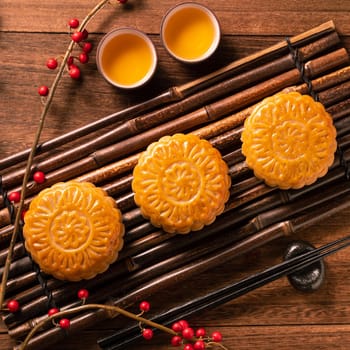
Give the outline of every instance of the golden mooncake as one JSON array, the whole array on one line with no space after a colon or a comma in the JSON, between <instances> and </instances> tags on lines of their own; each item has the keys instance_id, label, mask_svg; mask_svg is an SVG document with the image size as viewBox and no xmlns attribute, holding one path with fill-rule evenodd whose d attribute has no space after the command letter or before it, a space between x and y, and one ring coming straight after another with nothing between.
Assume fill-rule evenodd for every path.
<instances>
[{"instance_id":1,"label":"golden mooncake","mask_svg":"<svg viewBox=\"0 0 350 350\"><path fill-rule=\"evenodd\" d=\"M51 187L43 190L32 201L24 219L23 233L25 240L25 246L35 262L39 265L42 271L53 276L58 279L73 281L92 278L98 274L103 272L116 260L123 243L124 228L120 211L116 208L114 200L101 189L88 182L67 181L55 184Z\"/></svg>"},{"instance_id":2,"label":"golden mooncake","mask_svg":"<svg viewBox=\"0 0 350 350\"><path fill-rule=\"evenodd\" d=\"M277 186L282 189L297 189L310 184L326 174L329 167L334 161L334 154L337 146L336 141L336 131L331 117L321 103L315 101L312 97L294 92L289 93L279 93L263 100L245 121L241 138L242 142L242 152L245 156L247 165L254 170L255 176L264 180L269 186Z\"/></svg>"},{"instance_id":3,"label":"golden mooncake","mask_svg":"<svg viewBox=\"0 0 350 350\"><path fill-rule=\"evenodd\" d=\"M205 225L211 224L219 214L223 212L225 203L228 199L231 180L228 174L228 168L221 155L209 142L191 134L176 134L172 136L166 136L148 146L147 150L141 155L134 169L132 187L135 194L135 201L140 208L143 216L151 221L154 226L163 228L166 232L183 234L192 231L200 230Z\"/></svg>"}]
</instances>

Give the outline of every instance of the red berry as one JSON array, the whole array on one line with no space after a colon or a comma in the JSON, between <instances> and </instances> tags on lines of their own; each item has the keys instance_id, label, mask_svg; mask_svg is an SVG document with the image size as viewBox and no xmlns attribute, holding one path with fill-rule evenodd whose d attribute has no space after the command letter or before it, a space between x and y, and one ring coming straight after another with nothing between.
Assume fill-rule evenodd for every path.
<instances>
[{"instance_id":1,"label":"red berry","mask_svg":"<svg viewBox=\"0 0 350 350\"><path fill-rule=\"evenodd\" d=\"M57 60L54 58L49 58L46 63L46 64L48 68L53 70L57 68L58 64Z\"/></svg>"},{"instance_id":2,"label":"red berry","mask_svg":"<svg viewBox=\"0 0 350 350\"><path fill-rule=\"evenodd\" d=\"M177 336L173 336L171 340L171 344L174 346L180 346L182 342L182 338L181 337L176 335Z\"/></svg>"},{"instance_id":3,"label":"red berry","mask_svg":"<svg viewBox=\"0 0 350 350\"><path fill-rule=\"evenodd\" d=\"M140 310L144 312L148 312L150 309L150 303L146 301L144 301L140 303L139 308Z\"/></svg>"},{"instance_id":4,"label":"red berry","mask_svg":"<svg viewBox=\"0 0 350 350\"><path fill-rule=\"evenodd\" d=\"M79 299L87 299L89 295L89 291L86 289L80 289L77 294Z\"/></svg>"},{"instance_id":5,"label":"red berry","mask_svg":"<svg viewBox=\"0 0 350 350\"><path fill-rule=\"evenodd\" d=\"M7 307L10 312L14 313L18 311L19 311L20 306L18 301L14 299L7 301Z\"/></svg>"},{"instance_id":6,"label":"red berry","mask_svg":"<svg viewBox=\"0 0 350 350\"><path fill-rule=\"evenodd\" d=\"M85 28L82 32L82 40L83 40L87 39L89 34L87 30Z\"/></svg>"},{"instance_id":7,"label":"red berry","mask_svg":"<svg viewBox=\"0 0 350 350\"><path fill-rule=\"evenodd\" d=\"M172 329L176 332L181 332L183 329L182 325L178 322L176 322L172 325Z\"/></svg>"},{"instance_id":8,"label":"red berry","mask_svg":"<svg viewBox=\"0 0 350 350\"><path fill-rule=\"evenodd\" d=\"M65 318L61 319L59 322L59 326L63 329L69 329L70 325L70 320Z\"/></svg>"},{"instance_id":9,"label":"red berry","mask_svg":"<svg viewBox=\"0 0 350 350\"><path fill-rule=\"evenodd\" d=\"M21 218L24 222L25 215L27 211L28 210L22 210L21 214Z\"/></svg>"},{"instance_id":10,"label":"red berry","mask_svg":"<svg viewBox=\"0 0 350 350\"><path fill-rule=\"evenodd\" d=\"M182 329L188 328L189 327L189 323L185 320L181 320L177 322L182 326Z\"/></svg>"},{"instance_id":11,"label":"red berry","mask_svg":"<svg viewBox=\"0 0 350 350\"><path fill-rule=\"evenodd\" d=\"M80 53L79 57L79 61L83 64L87 63L89 61L89 57L87 53L83 52L81 53Z\"/></svg>"},{"instance_id":12,"label":"red berry","mask_svg":"<svg viewBox=\"0 0 350 350\"><path fill-rule=\"evenodd\" d=\"M120 4L126 4L128 0L118 0Z\"/></svg>"},{"instance_id":13,"label":"red berry","mask_svg":"<svg viewBox=\"0 0 350 350\"><path fill-rule=\"evenodd\" d=\"M71 26L69 27L74 29L77 28L79 25L79 20L75 18L69 20L68 25Z\"/></svg>"},{"instance_id":14,"label":"red berry","mask_svg":"<svg viewBox=\"0 0 350 350\"><path fill-rule=\"evenodd\" d=\"M192 339L194 336L194 330L192 328L188 327L184 329L183 328L182 335L183 337L188 340Z\"/></svg>"},{"instance_id":15,"label":"red berry","mask_svg":"<svg viewBox=\"0 0 350 350\"><path fill-rule=\"evenodd\" d=\"M70 56L67 61L68 68L69 67L72 65L73 65L74 61L74 57L72 56Z\"/></svg>"},{"instance_id":16,"label":"red berry","mask_svg":"<svg viewBox=\"0 0 350 350\"><path fill-rule=\"evenodd\" d=\"M70 77L73 79L79 79L81 74L80 69L76 66L72 64L70 67L69 72Z\"/></svg>"},{"instance_id":17,"label":"red berry","mask_svg":"<svg viewBox=\"0 0 350 350\"><path fill-rule=\"evenodd\" d=\"M148 340L152 339L153 335L153 333L152 329L143 329L142 334L143 338L147 340Z\"/></svg>"},{"instance_id":18,"label":"red berry","mask_svg":"<svg viewBox=\"0 0 350 350\"><path fill-rule=\"evenodd\" d=\"M47 86L43 85L44 86L40 86L38 89L38 92L40 96L47 96L49 92L49 88Z\"/></svg>"},{"instance_id":19,"label":"red berry","mask_svg":"<svg viewBox=\"0 0 350 350\"><path fill-rule=\"evenodd\" d=\"M204 328L200 328L196 330L196 337L201 338L199 337L204 337L206 334L206 332Z\"/></svg>"},{"instance_id":20,"label":"red berry","mask_svg":"<svg viewBox=\"0 0 350 350\"><path fill-rule=\"evenodd\" d=\"M21 197L21 196L20 192L16 191L15 191L13 192L12 192L8 194L8 198L11 202L18 203L20 201Z\"/></svg>"},{"instance_id":21,"label":"red berry","mask_svg":"<svg viewBox=\"0 0 350 350\"><path fill-rule=\"evenodd\" d=\"M221 342L222 340L222 334L220 332L216 331L212 333L211 337L214 342Z\"/></svg>"},{"instance_id":22,"label":"red berry","mask_svg":"<svg viewBox=\"0 0 350 350\"><path fill-rule=\"evenodd\" d=\"M76 32L74 32L71 36L72 40L77 43L81 42L83 39L83 33L78 31Z\"/></svg>"},{"instance_id":23,"label":"red berry","mask_svg":"<svg viewBox=\"0 0 350 350\"><path fill-rule=\"evenodd\" d=\"M92 50L92 44L89 42L85 42L82 47L82 50L86 53L90 53Z\"/></svg>"},{"instance_id":24,"label":"red berry","mask_svg":"<svg viewBox=\"0 0 350 350\"><path fill-rule=\"evenodd\" d=\"M41 171L36 171L33 175L33 179L36 183L40 184L44 183L46 178L45 179L45 174Z\"/></svg>"},{"instance_id":25,"label":"red berry","mask_svg":"<svg viewBox=\"0 0 350 350\"><path fill-rule=\"evenodd\" d=\"M189 344L189 343L185 345L183 350L194 350L194 346L193 348L192 344Z\"/></svg>"},{"instance_id":26,"label":"red berry","mask_svg":"<svg viewBox=\"0 0 350 350\"><path fill-rule=\"evenodd\" d=\"M194 347L195 350L204 350L205 348L205 344L203 340L199 340L195 342Z\"/></svg>"},{"instance_id":27,"label":"red berry","mask_svg":"<svg viewBox=\"0 0 350 350\"><path fill-rule=\"evenodd\" d=\"M59 309L57 308L51 308L48 312L48 316L51 316L58 313L59 311Z\"/></svg>"}]
</instances>

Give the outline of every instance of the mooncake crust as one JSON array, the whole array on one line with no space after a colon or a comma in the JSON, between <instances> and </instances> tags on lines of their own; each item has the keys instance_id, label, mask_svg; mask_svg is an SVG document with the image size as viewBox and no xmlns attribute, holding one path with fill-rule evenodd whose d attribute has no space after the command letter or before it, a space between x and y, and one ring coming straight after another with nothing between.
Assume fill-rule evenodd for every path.
<instances>
[{"instance_id":1,"label":"mooncake crust","mask_svg":"<svg viewBox=\"0 0 350 350\"><path fill-rule=\"evenodd\" d=\"M331 117L322 104L315 101L312 97L295 92L280 93L264 99L253 111L245 121L241 138L242 142L242 152L245 156L247 165L254 170L255 176L264 180L269 186L277 186L282 189L298 189L306 185L310 185L318 179L326 174L334 159L334 154L337 146L336 137L336 131Z\"/></svg>"},{"instance_id":2,"label":"mooncake crust","mask_svg":"<svg viewBox=\"0 0 350 350\"><path fill-rule=\"evenodd\" d=\"M140 208L143 216L151 221L154 226L163 228L166 232L183 234L202 229L204 225L210 225L218 215L222 213L230 194L229 190L231 183L227 165L223 160L219 151L212 146L209 142L192 134L175 134L175 135L162 137L159 141L152 143L140 157L134 169L132 187L135 194L135 201Z\"/></svg>"},{"instance_id":3,"label":"mooncake crust","mask_svg":"<svg viewBox=\"0 0 350 350\"><path fill-rule=\"evenodd\" d=\"M90 279L103 272L117 259L118 253L123 245L124 227L121 212L116 208L115 201L101 189L88 182L67 181L58 183L40 192L33 200L24 218L23 234L25 241L25 247L42 271L62 280L77 281L84 279Z\"/></svg>"}]
</instances>

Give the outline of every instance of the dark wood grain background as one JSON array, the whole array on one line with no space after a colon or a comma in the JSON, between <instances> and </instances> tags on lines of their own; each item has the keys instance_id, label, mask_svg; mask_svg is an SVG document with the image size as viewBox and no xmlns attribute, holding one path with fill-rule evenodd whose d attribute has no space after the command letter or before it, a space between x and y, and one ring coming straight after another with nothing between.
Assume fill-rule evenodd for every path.
<instances>
[{"instance_id":1,"label":"dark wood grain background","mask_svg":"<svg viewBox=\"0 0 350 350\"><path fill-rule=\"evenodd\" d=\"M166 10L178 1L129 0L128 6L107 6L89 25L90 39L96 46L103 34L113 28L123 26L133 26L148 33L156 45L159 57L159 67L151 83L136 92L126 92L117 90L106 83L97 72L93 50L90 62L82 68L83 77L81 81L73 81L68 77L63 78L46 122L41 140L46 140L153 96L171 86L186 82L282 40L287 36L299 34L326 21L333 19L345 45L350 50L350 0L295 1L253 0L242 1L234 0L197 0L211 7L219 18L223 34L220 48L213 58L204 64L191 67L181 65L169 57L160 43L159 32L160 21ZM224 343L227 348L236 350L251 349L270 350L305 349L349 349L350 337L350 250L345 250L326 259L327 275L325 284L315 293L303 294L294 290L284 278L220 307L196 315L189 320L194 327L206 327L209 331L220 330L224 337ZM45 67L46 58L62 55L65 51L69 41L66 22L72 17L83 18L97 2L92 0L44 0L0 0L0 152L1 158L31 146L42 106L36 88L43 84L50 85L55 74ZM154 311L171 307L172 302L188 300L228 281L235 280L280 261L286 244L285 240L279 240L246 256L227 262L220 267L197 276L171 290L164 290L150 299ZM350 232L350 210L345 210L297 234L296 238L306 239L318 246ZM51 350L98 349L95 339L110 334L126 321L118 318L87 330L78 336L69 337L64 344L60 344ZM165 335L158 335L150 342L142 341L131 349L170 349L170 338ZM14 343L8 336L4 325L0 321L0 350L10 349Z\"/></svg>"}]
</instances>

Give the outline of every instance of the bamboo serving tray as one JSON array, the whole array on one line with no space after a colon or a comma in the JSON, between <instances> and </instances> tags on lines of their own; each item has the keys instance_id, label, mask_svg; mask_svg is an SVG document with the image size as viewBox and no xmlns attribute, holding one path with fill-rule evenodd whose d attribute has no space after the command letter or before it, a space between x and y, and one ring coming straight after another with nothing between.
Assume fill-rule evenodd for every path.
<instances>
[{"instance_id":1,"label":"bamboo serving tray","mask_svg":"<svg viewBox=\"0 0 350 350\"><path fill-rule=\"evenodd\" d=\"M60 281L43 274L26 253L21 240L16 244L7 287L6 298L15 298L21 303L21 312L14 314L3 312L2 317L12 337L21 342L35 325L46 317L49 308L56 304L63 310L79 305L75 295L80 288L94 290L91 302L112 304L127 307L160 289L170 287L175 275L177 282L224 263L229 259L280 237L289 235L349 206L350 193L348 162L350 158L350 75L349 56L342 44L333 22L331 21L231 64L215 72L180 86L172 87L160 95L41 144L34 160L33 170L42 170L47 176L44 184L28 183L25 203L26 207L39 191L56 183L73 179L91 182L102 188L114 199L121 210L126 228L125 245L117 262L107 271L91 280L74 283ZM209 140L221 153L228 166L232 181L231 196L222 215L211 225L198 232L186 236L170 234L156 228L143 218L134 201L131 189L132 171L141 152L152 142L163 136L178 133L192 133ZM258 101L280 91L295 91L316 96L332 116L337 130L338 148L334 162L327 175L312 185L299 190L281 190L269 187L255 177L245 164L241 149L240 137L244 121ZM0 160L1 181L0 202L0 266L4 266L16 208L7 198L7 193L20 190L29 149ZM67 333L56 327L50 325L31 339L27 349L44 349L65 338ZM71 318L71 334L75 333L113 316L102 310L80 312ZM204 241L211 237L215 237L209 247ZM225 229L230 234L216 235Z\"/></svg>"}]
</instances>

